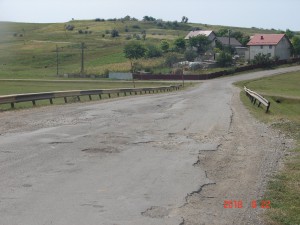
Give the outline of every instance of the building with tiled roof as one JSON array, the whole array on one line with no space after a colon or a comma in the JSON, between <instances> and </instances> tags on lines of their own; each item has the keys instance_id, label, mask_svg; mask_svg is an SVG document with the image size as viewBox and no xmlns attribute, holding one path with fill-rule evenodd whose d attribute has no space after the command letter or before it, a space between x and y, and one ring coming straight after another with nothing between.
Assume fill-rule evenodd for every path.
<instances>
[{"instance_id":1,"label":"building with tiled roof","mask_svg":"<svg viewBox=\"0 0 300 225\"><path fill-rule=\"evenodd\" d=\"M233 47L241 47L242 45L236 38L230 37L217 37L216 40L217 41L220 43L224 46L229 46L229 45Z\"/></svg>"},{"instance_id":2,"label":"building with tiled roof","mask_svg":"<svg viewBox=\"0 0 300 225\"><path fill-rule=\"evenodd\" d=\"M195 31L191 31L185 38L187 40L192 37L199 36L199 35L203 35L207 37L208 37L208 38L210 41L214 41L216 37L216 33L215 35L214 31L208 30L199 30Z\"/></svg>"},{"instance_id":3,"label":"building with tiled roof","mask_svg":"<svg viewBox=\"0 0 300 225\"><path fill-rule=\"evenodd\" d=\"M260 53L265 54L270 54L271 57L277 57L282 60L287 59L289 59L291 55L291 43L287 36L284 34L255 34L248 43L247 45L249 49L246 55L247 59L251 59L250 60L254 59L255 55L256 55Z\"/></svg>"}]
</instances>

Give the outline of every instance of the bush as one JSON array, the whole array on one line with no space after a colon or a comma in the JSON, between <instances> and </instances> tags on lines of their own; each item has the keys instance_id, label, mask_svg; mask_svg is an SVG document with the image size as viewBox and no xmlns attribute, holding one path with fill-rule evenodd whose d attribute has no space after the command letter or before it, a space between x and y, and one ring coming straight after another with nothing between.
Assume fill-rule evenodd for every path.
<instances>
[{"instance_id":1,"label":"bush","mask_svg":"<svg viewBox=\"0 0 300 225\"><path fill-rule=\"evenodd\" d=\"M130 35L126 35L125 39L128 40L132 39L132 36Z\"/></svg>"},{"instance_id":2,"label":"bush","mask_svg":"<svg viewBox=\"0 0 300 225\"><path fill-rule=\"evenodd\" d=\"M96 18L95 21L98 22L105 22L105 19Z\"/></svg>"},{"instance_id":3,"label":"bush","mask_svg":"<svg viewBox=\"0 0 300 225\"><path fill-rule=\"evenodd\" d=\"M73 31L75 27L74 25L69 24L65 26L65 29L69 31Z\"/></svg>"},{"instance_id":4,"label":"bush","mask_svg":"<svg viewBox=\"0 0 300 225\"><path fill-rule=\"evenodd\" d=\"M111 32L111 37L116 38L114 37L119 37L119 31L115 29L114 28Z\"/></svg>"},{"instance_id":5,"label":"bush","mask_svg":"<svg viewBox=\"0 0 300 225\"><path fill-rule=\"evenodd\" d=\"M160 45L163 52L167 52L168 51L170 46L168 41L164 40L160 42L162 43Z\"/></svg>"},{"instance_id":6,"label":"bush","mask_svg":"<svg viewBox=\"0 0 300 225\"><path fill-rule=\"evenodd\" d=\"M170 67L174 66L172 65L180 61L180 59L178 55L178 54L171 53L167 55L165 61L165 65L169 67Z\"/></svg>"},{"instance_id":7,"label":"bush","mask_svg":"<svg viewBox=\"0 0 300 225\"><path fill-rule=\"evenodd\" d=\"M264 54L260 53L256 55L255 56L253 60L252 59L252 64L257 65L259 65L267 67L271 66L272 62L271 57L270 59L270 54Z\"/></svg>"},{"instance_id":8,"label":"bush","mask_svg":"<svg viewBox=\"0 0 300 225\"><path fill-rule=\"evenodd\" d=\"M136 29L140 29L140 26L138 25L133 25L132 28Z\"/></svg>"},{"instance_id":9,"label":"bush","mask_svg":"<svg viewBox=\"0 0 300 225\"><path fill-rule=\"evenodd\" d=\"M83 32L81 29L79 30L78 31L79 34L83 34Z\"/></svg>"},{"instance_id":10,"label":"bush","mask_svg":"<svg viewBox=\"0 0 300 225\"><path fill-rule=\"evenodd\" d=\"M219 66L223 67L227 67L232 65L233 59L232 60L232 55L227 52L223 52L225 51L221 52L217 58L217 60L216 60Z\"/></svg>"},{"instance_id":11,"label":"bush","mask_svg":"<svg viewBox=\"0 0 300 225\"><path fill-rule=\"evenodd\" d=\"M162 52L157 46L153 45L149 45L147 46L146 57L149 58L153 58L162 56Z\"/></svg>"},{"instance_id":12,"label":"bush","mask_svg":"<svg viewBox=\"0 0 300 225\"><path fill-rule=\"evenodd\" d=\"M194 50L190 49L191 50L186 50L184 54L184 56L186 60L192 62L190 61L194 61L194 59L198 56L196 52Z\"/></svg>"}]
</instances>

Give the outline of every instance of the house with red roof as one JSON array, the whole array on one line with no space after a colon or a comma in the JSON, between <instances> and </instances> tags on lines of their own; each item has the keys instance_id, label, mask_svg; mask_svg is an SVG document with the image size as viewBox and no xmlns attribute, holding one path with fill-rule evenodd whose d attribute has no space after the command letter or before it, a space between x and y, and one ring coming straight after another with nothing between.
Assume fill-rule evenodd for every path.
<instances>
[{"instance_id":1,"label":"house with red roof","mask_svg":"<svg viewBox=\"0 0 300 225\"><path fill-rule=\"evenodd\" d=\"M280 60L289 59L291 55L291 49L292 45L290 41L286 35L284 34L255 34L248 43L247 45L249 49L247 53L246 54L246 59L251 60L253 60L256 55L260 53L265 54L270 54L271 57L278 57Z\"/></svg>"}]
</instances>

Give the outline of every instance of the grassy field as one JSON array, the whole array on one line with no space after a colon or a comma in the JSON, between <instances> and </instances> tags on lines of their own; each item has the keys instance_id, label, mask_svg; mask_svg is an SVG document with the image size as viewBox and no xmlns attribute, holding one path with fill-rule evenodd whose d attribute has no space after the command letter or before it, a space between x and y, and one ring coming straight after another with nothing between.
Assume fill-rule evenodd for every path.
<instances>
[{"instance_id":1,"label":"grassy field","mask_svg":"<svg viewBox=\"0 0 300 225\"><path fill-rule=\"evenodd\" d=\"M271 102L270 113L266 114L263 109L259 108L253 106L243 92L241 92L241 99L249 110L259 119L282 131L289 137L295 139L297 143L295 149L291 150L290 155L285 158L284 163L284 167L277 175L273 177L269 183L267 192L263 198L271 201L272 208L266 212L266 220L268 224L275 225L283 224L286 225L296 225L300 224L300 87L300 72L293 73L285 74L254 80L239 82L237 85L241 87L246 86L252 90L262 94Z\"/></svg>"},{"instance_id":2,"label":"grassy field","mask_svg":"<svg viewBox=\"0 0 300 225\"><path fill-rule=\"evenodd\" d=\"M130 71L130 64L123 54L123 46L130 41L126 39L127 36L139 35L143 32L146 32L146 40L141 40L145 45L152 44L159 46L162 40L168 40L172 45L172 41L178 37L184 37L191 30L196 27L205 30L212 30L217 31L222 28L229 28L229 27L200 24L191 23L187 24L178 23L179 27L160 27L153 22L133 21L112 21L98 22L86 20L87 21L70 21L65 23L45 24L14 23L4 22L0 22L0 78L55 78L56 72L56 49L58 46L59 74L72 73L80 73L81 55L80 43L85 41L85 74L104 74L107 70L112 71ZM143 59L138 62L145 68L148 67L155 69L155 72L162 72L167 73L171 70L162 66L166 56L162 57L153 59ZM269 33L274 33L274 30L267 30L256 28L246 28L230 27L231 31L239 31L251 35L258 32ZM115 38L111 38L108 32L113 29L119 30L120 37ZM73 31L66 31L64 26L68 24L75 27ZM79 30L87 31L87 34L79 34Z\"/></svg>"}]
</instances>

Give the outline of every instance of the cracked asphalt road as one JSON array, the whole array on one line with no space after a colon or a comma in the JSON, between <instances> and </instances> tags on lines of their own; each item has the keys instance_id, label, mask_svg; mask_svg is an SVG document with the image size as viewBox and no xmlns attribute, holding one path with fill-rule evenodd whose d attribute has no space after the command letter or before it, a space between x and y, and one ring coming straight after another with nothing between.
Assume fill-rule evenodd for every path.
<instances>
[{"instance_id":1,"label":"cracked asphalt road","mask_svg":"<svg viewBox=\"0 0 300 225\"><path fill-rule=\"evenodd\" d=\"M0 131L0 225L51 225L82 224L101 225L204 224L261 224L258 214L262 211L249 208L249 201L260 197L264 190L267 177L278 168L278 163L289 140L285 140L285 146L280 141L285 138L268 127L255 121L239 101L239 91L231 83L244 79L256 78L284 72L300 70L300 66L276 70L260 72L208 81L188 90L157 95L148 95L93 102L0 113L1 126ZM227 210L223 208L223 202L228 199L243 200L244 208Z\"/></svg>"}]
</instances>

